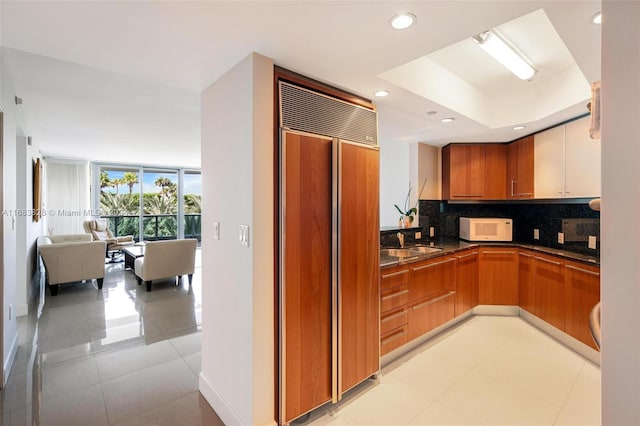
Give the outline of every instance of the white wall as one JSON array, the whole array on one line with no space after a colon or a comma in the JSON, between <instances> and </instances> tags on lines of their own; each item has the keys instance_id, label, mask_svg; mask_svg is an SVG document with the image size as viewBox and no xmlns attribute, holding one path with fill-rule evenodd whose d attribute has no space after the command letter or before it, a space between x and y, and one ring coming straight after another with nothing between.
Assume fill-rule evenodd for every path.
<instances>
[{"instance_id":1,"label":"white wall","mask_svg":"<svg viewBox=\"0 0 640 426\"><path fill-rule=\"evenodd\" d=\"M15 314L10 315L10 308L15 310L16 300L16 218L14 214L16 209L16 106L14 100L15 92L13 84L0 49L0 106L4 114L2 171L3 175L3 210L8 213L3 215L3 277L4 281L3 304L3 370L5 382L7 377L17 349L17 335Z\"/></svg>"},{"instance_id":2,"label":"white wall","mask_svg":"<svg viewBox=\"0 0 640 426\"><path fill-rule=\"evenodd\" d=\"M410 146L410 171L412 187L415 188L412 192L412 200L415 204L416 199L431 200L437 200L441 199L441 153L442 149L425 143L412 143Z\"/></svg>"},{"instance_id":3,"label":"white wall","mask_svg":"<svg viewBox=\"0 0 640 426\"><path fill-rule=\"evenodd\" d=\"M400 216L394 206L396 204L403 210L410 182L409 149L409 144L390 141L380 140L380 227L398 227L398 220ZM415 189L411 192L415 193L420 189Z\"/></svg>"},{"instance_id":4,"label":"white wall","mask_svg":"<svg viewBox=\"0 0 640 426\"><path fill-rule=\"evenodd\" d=\"M602 31L602 201L601 224L602 249L601 253L602 339L601 363L602 379L602 425L640 425L640 337L637 330L640 326L640 268L638 243L640 239L640 147L640 23L640 3L635 2L604 0L602 11L603 18Z\"/></svg>"},{"instance_id":5,"label":"white wall","mask_svg":"<svg viewBox=\"0 0 640 426\"><path fill-rule=\"evenodd\" d=\"M201 93L203 210L208 212L202 231L203 316L202 321L202 366L200 376L200 391L226 424L265 425L274 423L274 296L273 241L273 61L253 53ZM250 226L250 247L241 247L238 241L238 227L241 223ZM213 239L213 222L220 222L220 240Z\"/></svg>"}]
</instances>

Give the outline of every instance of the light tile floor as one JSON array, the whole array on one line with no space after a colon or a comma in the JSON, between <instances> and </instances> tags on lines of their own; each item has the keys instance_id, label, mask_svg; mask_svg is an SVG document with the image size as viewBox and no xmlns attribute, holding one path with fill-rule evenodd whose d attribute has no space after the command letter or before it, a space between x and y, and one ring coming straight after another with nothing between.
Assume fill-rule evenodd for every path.
<instances>
[{"instance_id":1,"label":"light tile floor","mask_svg":"<svg viewBox=\"0 0 640 426\"><path fill-rule=\"evenodd\" d=\"M28 315L19 319L19 348L7 385L1 392L0 424L7 426L25 425L82 426L105 425L222 425L221 421L198 391L198 376L200 368L201 292L202 278L198 251L193 285L189 287L187 278L177 287L174 280L154 282L152 292L146 292L145 286L138 286L132 272L125 269L122 263L108 265L103 288L100 292L94 283L80 283L64 285L56 298L42 292Z\"/></svg>"},{"instance_id":2,"label":"light tile floor","mask_svg":"<svg viewBox=\"0 0 640 426\"><path fill-rule=\"evenodd\" d=\"M197 390L197 376L200 370L201 288L202 278L198 267L191 287L185 282L179 287L171 281L154 283L153 291L148 293L138 286L132 273L116 263L109 265L103 290L99 291L90 283L65 285L56 297L41 295L30 315L19 320L20 347L7 386L1 391L0 418L4 426L27 425L159 425L176 426L199 425L215 426L223 424ZM588 425L600 423L600 369L517 317L475 317L386 366L377 381L369 381L353 390L336 406L322 408L295 424L332 425Z\"/></svg>"},{"instance_id":3,"label":"light tile floor","mask_svg":"<svg viewBox=\"0 0 640 426\"><path fill-rule=\"evenodd\" d=\"M600 425L600 369L518 317L491 317L476 316L386 366L377 380L367 381L349 393L339 404L318 409L307 418L295 423L318 426L327 425Z\"/></svg>"}]
</instances>

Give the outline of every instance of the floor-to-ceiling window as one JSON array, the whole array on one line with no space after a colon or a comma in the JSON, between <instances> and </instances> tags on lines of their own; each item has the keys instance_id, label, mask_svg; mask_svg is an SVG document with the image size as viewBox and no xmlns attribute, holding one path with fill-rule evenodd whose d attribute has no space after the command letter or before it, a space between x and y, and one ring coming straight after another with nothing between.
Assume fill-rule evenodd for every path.
<instances>
[{"instance_id":1,"label":"floor-to-ceiling window","mask_svg":"<svg viewBox=\"0 0 640 426\"><path fill-rule=\"evenodd\" d=\"M95 208L100 210L101 216L109 220L109 227L116 236L133 235L137 241L185 238L201 238L201 176L199 170L173 169L141 166L94 164L92 168L93 174L93 188L97 189L92 198Z\"/></svg>"}]
</instances>

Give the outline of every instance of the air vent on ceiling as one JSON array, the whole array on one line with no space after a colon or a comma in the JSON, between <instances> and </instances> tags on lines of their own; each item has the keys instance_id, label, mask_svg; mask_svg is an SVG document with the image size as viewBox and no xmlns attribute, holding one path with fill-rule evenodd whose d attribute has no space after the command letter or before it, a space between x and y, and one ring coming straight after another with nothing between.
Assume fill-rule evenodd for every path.
<instances>
[{"instance_id":1,"label":"air vent on ceiling","mask_svg":"<svg viewBox=\"0 0 640 426\"><path fill-rule=\"evenodd\" d=\"M377 126L377 112L321 94L284 82L280 82L280 125L285 128L313 133L342 139L374 146L378 145Z\"/></svg>"}]
</instances>

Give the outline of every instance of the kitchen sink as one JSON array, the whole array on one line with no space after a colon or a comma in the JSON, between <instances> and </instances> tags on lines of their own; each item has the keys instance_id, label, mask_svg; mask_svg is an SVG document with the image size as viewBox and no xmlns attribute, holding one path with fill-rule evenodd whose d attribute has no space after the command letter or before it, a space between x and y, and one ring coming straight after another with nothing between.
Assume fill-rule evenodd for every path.
<instances>
[{"instance_id":1,"label":"kitchen sink","mask_svg":"<svg viewBox=\"0 0 640 426\"><path fill-rule=\"evenodd\" d=\"M413 250L401 248L402 249L383 249L379 251L382 256L390 256L402 258L415 257L420 255L422 253Z\"/></svg>"}]
</instances>

